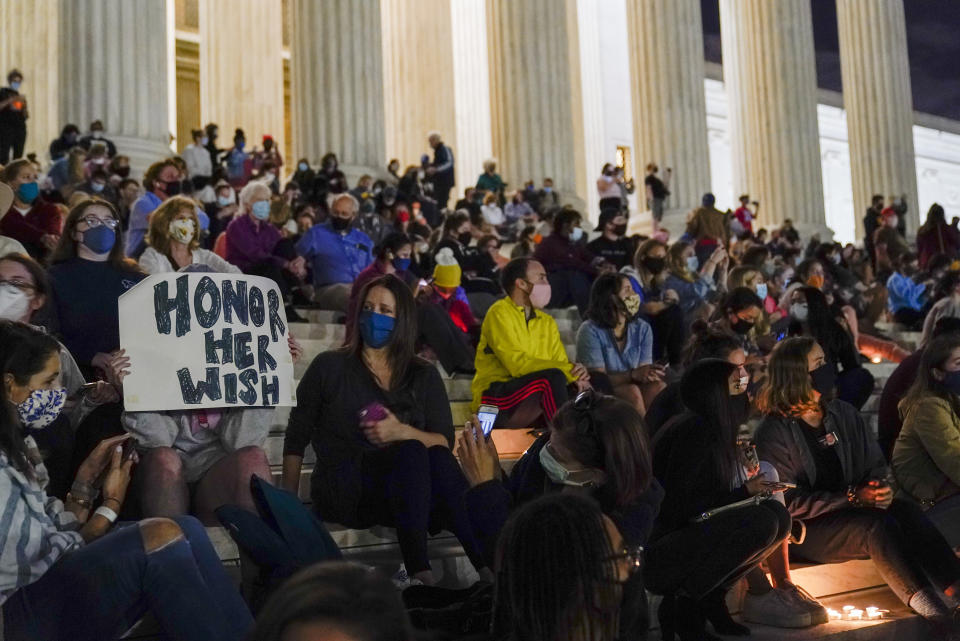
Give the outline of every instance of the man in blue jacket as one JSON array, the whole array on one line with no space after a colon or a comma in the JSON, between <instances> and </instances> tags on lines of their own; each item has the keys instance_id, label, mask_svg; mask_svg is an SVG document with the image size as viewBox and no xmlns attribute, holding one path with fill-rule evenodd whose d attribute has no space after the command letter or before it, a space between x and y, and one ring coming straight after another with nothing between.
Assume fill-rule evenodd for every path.
<instances>
[{"instance_id":1,"label":"man in blue jacket","mask_svg":"<svg viewBox=\"0 0 960 641\"><path fill-rule=\"evenodd\" d=\"M336 195L331 203L329 220L325 224L312 226L302 237L296 245L298 255L303 256L311 265L314 285L316 289L314 299L321 309L325 309L346 312L352 283L360 272L372 262L373 242L365 233L351 226L359 210L359 204L353 196L345 192Z\"/></svg>"}]
</instances>

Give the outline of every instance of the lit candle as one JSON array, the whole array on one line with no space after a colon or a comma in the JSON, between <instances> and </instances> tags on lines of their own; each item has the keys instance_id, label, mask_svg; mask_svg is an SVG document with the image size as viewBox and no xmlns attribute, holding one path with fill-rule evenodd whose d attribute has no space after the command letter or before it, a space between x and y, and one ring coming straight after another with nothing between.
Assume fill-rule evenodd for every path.
<instances>
[{"instance_id":1,"label":"lit candle","mask_svg":"<svg viewBox=\"0 0 960 641\"><path fill-rule=\"evenodd\" d=\"M848 614L850 612L855 609L855 606L851 605L845 605L841 608L844 614Z\"/></svg>"},{"instance_id":2,"label":"lit candle","mask_svg":"<svg viewBox=\"0 0 960 641\"><path fill-rule=\"evenodd\" d=\"M868 606L866 609L866 618L869 620L873 620L882 619L883 612L880 608L873 606Z\"/></svg>"},{"instance_id":3,"label":"lit candle","mask_svg":"<svg viewBox=\"0 0 960 641\"><path fill-rule=\"evenodd\" d=\"M849 612L850 620L863 620L863 610L859 609L854 609Z\"/></svg>"},{"instance_id":4,"label":"lit candle","mask_svg":"<svg viewBox=\"0 0 960 641\"><path fill-rule=\"evenodd\" d=\"M871 358L872 363L877 364L879 364L882 360L883 359L879 356L875 356Z\"/></svg>"},{"instance_id":5,"label":"lit candle","mask_svg":"<svg viewBox=\"0 0 960 641\"><path fill-rule=\"evenodd\" d=\"M841 613L833 609L827 609L828 615L831 620L840 620L842 617Z\"/></svg>"}]
</instances>

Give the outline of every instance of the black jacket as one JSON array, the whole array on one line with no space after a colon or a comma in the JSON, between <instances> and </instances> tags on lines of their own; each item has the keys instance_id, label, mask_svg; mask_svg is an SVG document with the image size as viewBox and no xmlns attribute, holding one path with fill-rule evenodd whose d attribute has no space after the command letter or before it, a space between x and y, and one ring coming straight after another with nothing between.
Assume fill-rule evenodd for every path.
<instances>
[{"instance_id":1,"label":"black jacket","mask_svg":"<svg viewBox=\"0 0 960 641\"><path fill-rule=\"evenodd\" d=\"M745 486L730 490L731 478L720 478L714 462L716 456L712 440L704 438L704 431L708 428L703 418L690 412L662 427L653 443L653 466L654 474L664 488L665 494L654 533L655 540L690 524L693 518L708 510L749 498L749 494Z\"/></svg>"},{"instance_id":2,"label":"black jacket","mask_svg":"<svg viewBox=\"0 0 960 641\"><path fill-rule=\"evenodd\" d=\"M828 402L824 419L825 431L836 432L839 440L835 447L843 470L844 486L828 491L813 491L817 476L817 470L807 442L801 430L806 429L799 418L769 415L761 421L755 436L759 458L772 464L777 470L781 481L794 483L799 487L784 494L786 505L793 518L799 520L812 519L850 506L846 494L848 485L857 485L868 479L886 477L888 469L877 442L860 414L852 405L840 400Z\"/></svg>"}]
</instances>

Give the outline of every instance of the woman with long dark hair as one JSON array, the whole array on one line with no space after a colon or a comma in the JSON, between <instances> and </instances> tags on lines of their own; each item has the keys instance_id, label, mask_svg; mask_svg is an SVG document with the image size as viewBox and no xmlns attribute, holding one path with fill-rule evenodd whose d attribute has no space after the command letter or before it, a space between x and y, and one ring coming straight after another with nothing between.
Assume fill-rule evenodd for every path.
<instances>
[{"instance_id":1,"label":"woman with long dark hair","mask_svg":"<svg viewBox=\"0 0 960 641\"><path fill-rule=\"evenodd\" d=\"M451 452L454 438L453 423L446 391L437 369L415 355L417 330L415 302L408 286L391 274L368 282L360 292L357 330L345 347L317 355L297 387L297 405L291 412L284 445L283 488L298 493L304 450L311 442L317 459L310 483L314 509L326 520L359 529L376 525L395 526L407 574L425 583L434 583L427 553L427 529L439 526L455 533L478 569L484 566L461 498L468 485Z\"/></svg>"},{"instance_id":2,"label":"woman with long dark hair","mask_svg":"<svg viewBox=\"0 0 960 641\"><path fill-rule=\"evenodd\" d=\"M497 554L497 578L495 586L493 637L507 641L614 641L624 637L619 629L619 611L624 585L641 564L642 550L625 543L616 526L590 498L560 492L530 502L512 516L501 534Z\"/></svg>"},{"instance_id":3,"label":"woman with long dark hair","mask_svg":"<svg viewBox=\"0 0 960 641\"><path fill-rule=\"evenodd\" d=\"M955 619L956 595L960 582L960 562L937 529L923 514L917 503L893 498L893 490L888 481L889 470L873 434L855 408L833 396L833 375L822 349L813 338L799 337L782 341L772 353L768 368L768 380L760 395L758 404L765 415L756 435L759 457L775 466L782 481L797 485L783 495L796 526L791 554L815 563L836 563L854 559L871 559L897 598L935 625L946 639L959 638Z\"/></svg>"},{"instance_id":4,"label":"woman with long dark hair","mask_svg":"<svg viewBox=\"0 0 960 641\"><path fill-rule=\"evenodd\" d=\"M650 451L640 415L625 401L590 390L562 406L553 419L548 432L537 439L514 466L509 477L502 478L496 447L490 439L484 437L476 422L467 427L458 447L457 454L471 487L466 496L467 509L491 565L497 540L512 507L532 500L540 495L578 489L596 499L604 513L616 524L624 540L631 546L646 546L664 492L652 475ZM648 627L647 604L642 579L638 573L625 587L621 626L622 639L644 638Z\"/></svg>"},{"instance_id":5,"label":"woman with long dark hair","mask_svg":"<svg viewBox=\"0 0 960 641\"><path fill-rule=\"evenodd\" d=\"M935 202L929 209L924 224L918 229L916 240L920 268L924 270L931 257L939 253L945 254L952 258L956 258L960 249L960 236L955 226L951 226L946 222L944 208Z\"/></svg>"},{"instance_id":6,"label":"woman with long dark hair","mask_svg":"<svg viewBox=\"0 0 960 641\"><path fill-rule=\"evenodd\" d=\"M823 349L827 363L833 368L836 377L837 397L849 403L858 409L862 408L871 395L874 385L874 378L870 372L863 367L861 358L850 333L834 316L822 291L816 287L806 286L794 290L791 295L789 332L793 336L806 336L814 339Z\"/></svg>"},{"instance_id":7,"label":"woman with long dark hair","mask_svg":"<svg viewBox=\"0 0 960 641\"><path fill-rule=\"evenodd\" d=\"M891 461L899 486L922 505L927 517L936 525L953 549L960 545L960 334L946 333L933 340L924 348L914 382L898 406L904 423L894 446Z\"/></svg>"},{"instance_id":8,"label":"woman with long dark hair","mask_svg":"<svg viewBox=\"0 0 960 641\"><path fill-rule=\"evenodd\" d=\"M88 641L118 639L150 610L167 636L185 641L242 639L253 622L249 612L226 573L202 526L194 518L152 519L117 527L113 526L125 497L136 455L125 455L125 435L104 441L83 461L64 503L45 494L47 472L32 437L21 437L24 428L43 429L57 418L67 393L60 385L60 347L56 340L26 325L0 321L0 372L4 380L0 393L0 503L5 517L0 524L0 600L3 604L4 638L10 641L45 639L73 639ZM99 494L103 498L99 508L92 510Z\"/></svg>"},{"instance_id":9,"label":"woman with long dark hair","mask_svg":"<svg viewBox=\"0 0 960 641\"><path fill-rule=\"evenodd\" d=\"M745 382L738 366L719 359L707 359L694 364L684 374L681 385L682 401L689 411L663 427L654 441L653 470L666 492L647 557L645 574L648 590L665 596L658 613L665 639L672 639L675 630L683 641L704 638L707 618L719 633L742 635L750 631L731 619L724 602L727 590L778 548L789 534L791 518L780 502L769 499L772 493L783 490L749 462L738 442L738 434L750 411ZM747 593L744 608L754 619L773 620L796 614L794 604L786 601L780 591L758 584ZM802 626L811 620L808 614L797 623Z\"/></svg>"},{"instance_id":10,"label":"woman with long dark hair","mask_svg":"<svg viewBox=\"0 0 960 641\"><path fill-rule=\"evenodd\" d=\"M585 365L590 372L592 384L596 388L626 400L643 416L648 406L664 387L664 369L653 363L653 332L649 324L637 315L642 301L633 289L627 276L617 273L601 274L594 282L591 291L586 320L578 329L576 342L577 350L576 360Z\"/></svg>"}]
</instances>

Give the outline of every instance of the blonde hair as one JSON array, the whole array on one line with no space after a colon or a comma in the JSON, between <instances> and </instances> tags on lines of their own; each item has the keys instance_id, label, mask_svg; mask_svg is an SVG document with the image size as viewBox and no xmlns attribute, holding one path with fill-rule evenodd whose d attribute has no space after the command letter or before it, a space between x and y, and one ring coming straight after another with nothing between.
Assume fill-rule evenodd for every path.
<instances>
[{"instance_id":1,"label":"blonde hair","mask_svg":"<svg viewBox=\"0 0 960 641\"><path fill-rule=\"evenodd\" d=\"M190 218L194 224L196 233L187 246L191 252L199 248L200 224L196 212L197 206L196 202L184 196L174 196L165 201L155 210L151 214L149 218L149 226L146 239L148 244L157 252L170 258L171 240L169 234L169 225L178 215L184 212L189 212Z\"/></svg>"}]
</instances>

